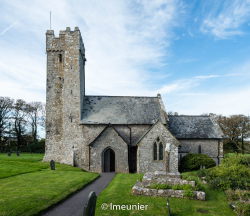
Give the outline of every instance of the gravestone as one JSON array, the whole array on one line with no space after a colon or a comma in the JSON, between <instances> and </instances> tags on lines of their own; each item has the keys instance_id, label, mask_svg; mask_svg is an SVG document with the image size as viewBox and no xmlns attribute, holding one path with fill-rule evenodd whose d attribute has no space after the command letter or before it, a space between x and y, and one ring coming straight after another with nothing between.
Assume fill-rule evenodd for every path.
<instances>
[{"instance_id":1,"label":"gravestone","mask_svg":"<svg viewBox=\"0 0 250 216\"><path fill-rule=\"evenodd\" d=\"M51 170L55 170L55 161L53 160L50 161L50 166Z\"/></svg>"},{"instance_id":2,"label":"gravestone","mask_svg":"<svg viewBox=\"0 0 250 216\"><path fill-rule=\"evenodd\" d=\"M83 216L94 216L95 214L96 203L97 197L94 191L91 191L89 194L87 203L85 207L84 208Z\"/></svg>"}]
</instances>

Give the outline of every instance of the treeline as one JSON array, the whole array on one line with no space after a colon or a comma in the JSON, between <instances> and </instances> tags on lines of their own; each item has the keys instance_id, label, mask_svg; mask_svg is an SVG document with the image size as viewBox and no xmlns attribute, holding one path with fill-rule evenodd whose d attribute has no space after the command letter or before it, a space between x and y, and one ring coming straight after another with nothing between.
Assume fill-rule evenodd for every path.
<instances>
[{"instance_id":1,"label":"treeline","mask_svg":"<svg viewBox=\"0 0 250 216\"><path fill-rule=\"evenodd\" d=\"M225 116L211 113L209 114L202 114L205 115L210 116L218 123L224 134L224 152L227 153L234 152L243 153L250 153L250 117L242 114L237 115ZM168 112L168 115L180 115L176 112Z\"/></svg>"},{"instance_id":2,"label":"treeline","mask_svg":"<svg viewBox=\"0 0 250 216\"><path fill-rule=\"evenodd\" d=\"M39 132L43 132L45 127L45 104L38 102L31 102L29 103L21 99L14 100L14 99L7 97L0 97L0 152L29 152L44 152L45 140L39 137Z\"/></svg>"},{"instance_id":3,"label":"treeline","mask_svg":"<svg viewBox=\"0 0 250 216\"><path fill-rule=\"evenodd\" d=\"M250 118L249 116L241 115L232 115L228 117L220 115L214 115L215 120L216 119L220 126L225 136L224 143L224 151L227 152L231 152L246 153L250 153Z\"/></svg>"}]
</instances>

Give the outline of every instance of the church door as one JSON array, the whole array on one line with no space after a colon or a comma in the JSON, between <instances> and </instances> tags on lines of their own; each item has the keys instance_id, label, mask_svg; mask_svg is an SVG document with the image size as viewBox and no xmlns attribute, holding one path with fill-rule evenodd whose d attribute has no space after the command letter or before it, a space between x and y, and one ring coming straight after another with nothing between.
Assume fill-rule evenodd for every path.
<instances>
[{"instance_id":1,"label":"church door","mask_svg":"<svg viewBox=\"0 0 250 216\"><path fill-rule=\"evenodd\" d=\"M129 146L129 170L130 173L136 173L137 167L137 146Z\"/></svg>"},{"instance_id":2,"label":"church door","mask_svg":"<svg viewBox=\"0 0 250 216\"><path fill-rule=\"evenodd\" d=\"M104 150L103 155L103 171L106 172L115 172L115 152L110 148L108 148Z\"/></svg>"}]
</instances>

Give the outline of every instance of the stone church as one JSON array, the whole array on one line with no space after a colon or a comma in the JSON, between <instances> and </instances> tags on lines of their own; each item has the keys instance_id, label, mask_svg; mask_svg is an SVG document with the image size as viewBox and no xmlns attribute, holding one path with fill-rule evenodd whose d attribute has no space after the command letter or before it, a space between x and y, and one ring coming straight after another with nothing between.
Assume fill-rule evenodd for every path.
<instances>
[{"instance_id":1,"label":"stone church","mask_svg":"<svg viewBox=\"0 0 250 216\"><path fill-rule=\"evenodd\" d=\"M223 156L222 133L216 122L210 116L168 116L162 100L160 94L154 97L120 96L98 96L85 94L85 50L80 31L77 26L72 32L68 26L65 31L60 31L59 37L55 37L53 30L48 30L46 34L47 69L46 110L46 149L44 161L54 160L58 162L80 167L86 170L96 172L120 172L124 173L133 172L144 173L150 171L167 171L173 173L178 173L178 164L181 157L190 152L207 154L217 162L218 164Z\"/></svg>"}]
</instances>

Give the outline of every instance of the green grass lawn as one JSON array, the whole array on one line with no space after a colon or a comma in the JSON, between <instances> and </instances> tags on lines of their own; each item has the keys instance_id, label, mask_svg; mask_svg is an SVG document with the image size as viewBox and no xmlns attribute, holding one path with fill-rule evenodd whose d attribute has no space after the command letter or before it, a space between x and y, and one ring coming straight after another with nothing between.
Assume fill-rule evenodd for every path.
<instances>
[{"instance_id":1,"label":"green grass lawn","mask_svg":"<svg viewBox=\"0 0 250 216\"><path fill-rule=\"evenodd\" d=\"M134 184L140 179L142 175L138 174L117 174L113 180L110 184L98 197L96 215L99 216L121 215L123 216L134 215L138 216L142 215L151 216L156 216L167 215L166 202L166 198L158 197L139 196L135 196L131 194L131 189ZM170 203L172 214L170 215L179 216L231 216L235 215L228 205L224 192L221 192L213 190L207 186L206 186L207 201L201 201L185 199L170 198ZM134 210L101 210L101 203L124 204L139 204L137 203L148 205L148 210L142 210L138 211Z\"/></svg>"},{"instance_id":2,"label":"green grass lawn","mask_svg":"<svg viewBox=\"0 0 250 216\"><path fill-rule=\"evenodd\" d=\"M42 154L22 154L19 156L13 155L10 157L4 154L0 154L0 216L24 216L34 215L63 199L73 192L83 187L83 186L96 178L99 174L85 172L80 169L65 165L56 164L56 171L49 170L49 163L40 162L43 156Z\"/></svg>"}]
</instances>

